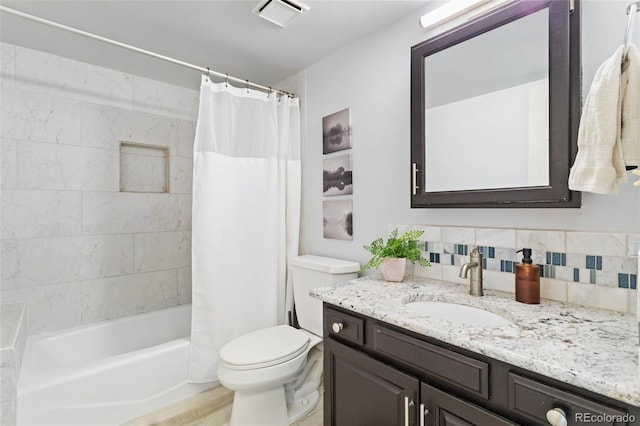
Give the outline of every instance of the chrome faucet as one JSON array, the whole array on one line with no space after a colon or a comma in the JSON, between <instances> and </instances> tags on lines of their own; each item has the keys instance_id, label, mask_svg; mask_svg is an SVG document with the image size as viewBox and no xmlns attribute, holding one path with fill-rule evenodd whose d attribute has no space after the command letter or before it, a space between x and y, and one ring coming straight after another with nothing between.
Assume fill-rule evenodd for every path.
<instances>
[{"instance_id":1,"label":"chrome faucet","mask_svg":"<svg viewBox=\"0 0 640 426\"><path fill-rule=\"evenodd\" d=\"M480 253L478 246L474 246L470 254L470 262L463 264L460 270L459 277L462 278L467 278L468 271L471 270L470 279L470 295L475 296L483 296L483 288L482 265L482 253Z\"/></svg>"}]
</instances>

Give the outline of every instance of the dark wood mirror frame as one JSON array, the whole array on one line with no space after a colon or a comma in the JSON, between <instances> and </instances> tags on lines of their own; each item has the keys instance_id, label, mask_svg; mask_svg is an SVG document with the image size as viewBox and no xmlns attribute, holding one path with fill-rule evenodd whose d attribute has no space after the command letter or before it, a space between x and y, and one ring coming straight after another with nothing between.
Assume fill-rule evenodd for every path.
<instances>
[{"instance_id":1,"label":"dark wood mirror frame","mask_svg":"<svg viewBox=\"0 0 640 426\"><path fill-rule=\"evenodd\" d=\"M581 74L579 0L575 0L574 10L570 12L570 0L530 1L525 0L510 5L477 20L460 26L416 45L411 48L411 208L487 207L491 208L514 207L581 207L581 193L569 190L568 185L569 171L577 151L577 138L580 110ZM422 192L419 184L425 165L425 90L424 65L426 57L442 50L535 12L545 8L549 9L549 178L549 186L432 192Z\"/></svg>"}]
</instances>

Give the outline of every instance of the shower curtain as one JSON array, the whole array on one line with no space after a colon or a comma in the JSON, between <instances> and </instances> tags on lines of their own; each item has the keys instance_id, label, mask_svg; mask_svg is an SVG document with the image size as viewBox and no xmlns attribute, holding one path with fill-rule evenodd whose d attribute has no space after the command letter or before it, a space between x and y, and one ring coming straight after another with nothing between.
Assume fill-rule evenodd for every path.
<instances>
[{"instance_id":1,"label":"shower curtain","mask_svg":"<svg viewBox=\"0 0 640 426\"><path fill-rule=\"evenodd\" d=\"M298 100L230 86L224 83L215 84L203 76L201 87L199 112L194 147L192 246L192 320L189 382L209 382L217 379L218 352L225 343L240 335L257 329L284 323L285 313L292 306L292 291L287 284L287 259L298 254L301 179L300 160L300 117Z\"/></svg>"}]
</instances>

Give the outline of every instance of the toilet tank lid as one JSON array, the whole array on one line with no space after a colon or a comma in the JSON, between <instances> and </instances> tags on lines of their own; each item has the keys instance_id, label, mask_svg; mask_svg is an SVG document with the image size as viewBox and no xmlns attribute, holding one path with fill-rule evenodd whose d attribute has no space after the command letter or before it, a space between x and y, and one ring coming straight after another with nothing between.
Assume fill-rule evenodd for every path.
<instances>
[{"instance_id":1,"label":"toilet tank lid","mask_svg":"<svg viewBox=\"0 0 640 426\"><path fill-rule=\"evenodd\" d=\"M303 255L291 259L291 265L312 270L329 273L337 274L358 272L360 268L360 264L356 262L337 259L312 255Z\"/></svg>"}]
</instances>

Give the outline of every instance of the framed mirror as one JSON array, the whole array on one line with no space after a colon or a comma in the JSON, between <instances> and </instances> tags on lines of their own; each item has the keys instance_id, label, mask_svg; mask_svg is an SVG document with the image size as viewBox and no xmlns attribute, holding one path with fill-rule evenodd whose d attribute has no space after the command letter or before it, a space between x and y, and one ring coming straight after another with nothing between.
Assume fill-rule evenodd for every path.
<instances>
[{"instance_id":1,"label":"framed mirror","mask_svg":"<svg viewBox=\"0 0 640 426\"><path fill-rule=\"evenodd\" d=\"M534 1L517 2L416 45L411 48L411 174L412 208L453 207L580 207L580 193L568 190L568 174L577 150L576 142L580 109L580 35L578 1L572 7L569 0Z\"/></svg>"}]
</instances>

